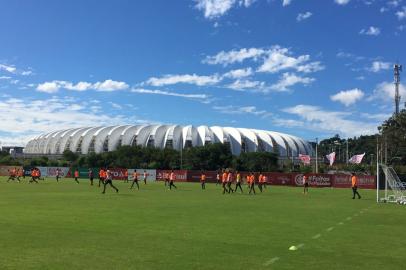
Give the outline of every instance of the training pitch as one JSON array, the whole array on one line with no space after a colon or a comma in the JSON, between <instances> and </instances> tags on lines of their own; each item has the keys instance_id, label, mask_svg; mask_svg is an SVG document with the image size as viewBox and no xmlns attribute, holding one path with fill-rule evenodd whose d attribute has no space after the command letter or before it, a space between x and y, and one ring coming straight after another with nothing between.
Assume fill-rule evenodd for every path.
<instances>
[{"instance_id":1,"label":"training pitch","mask_svg":"<svg viewBox=\"0 0 406 270\"><path fill-rule=\"evenodd\" d=\"M309 195L303 195L301 188L270 186L261 195L249 196L245 185L243 194L221 195L221 187L214 184L206 184L206 190L201 190L198 183L176 183L178 190L167 191L163 182L140 184L140 190L129 190L130 183L114 181L120 191L117 195L109 186L104 196L96 185L91 187L88 180L82 178L79 185L71 179L63 179L58 183L53 179L46 179L38 184L28 184L28 178L21 183L6 183L7 177L0 177L0 269L206 269L405 269L406 245L406 206L375 203L375 190L360 190L363 199L352 200L351 189L310 189Z\"/></svg>"}]
</instances>

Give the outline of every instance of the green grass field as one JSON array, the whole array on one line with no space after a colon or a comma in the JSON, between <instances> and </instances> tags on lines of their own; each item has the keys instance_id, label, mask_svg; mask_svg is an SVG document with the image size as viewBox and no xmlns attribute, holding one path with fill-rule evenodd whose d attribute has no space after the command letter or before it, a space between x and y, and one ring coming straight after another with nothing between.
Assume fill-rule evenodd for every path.
<instances>
[{"instance_id":1,"label":"green grass field","mask_svg":"<svg viewBox=\"0 0 406 270\"><path fill-rule=\"evenodd\" d=\"M6 177L0 177L0 269L205 269L405 269L406 249L406 206L375 203L375 191L361 190L362 200L351 200L351 189L311 189L308 196L303 195L300 188L282 187L268 187L265 193L252 196L245 194L222 195L220 187L208 183L205 191L200 190L200 185L191 183L177 183L179 190L171 191L165 189L162 182L141 185L141 191L129 190L129 183L116 183L120 190L117 195L110 187L104 196L98 186L90 186L88 180L82 179L80 184L75 184L71 179L56 183L54 179L46 179L38 184L18 183L6 183ZM298 247L297 251L288 251L291 245Z\"/></svg>"}]
</instances>

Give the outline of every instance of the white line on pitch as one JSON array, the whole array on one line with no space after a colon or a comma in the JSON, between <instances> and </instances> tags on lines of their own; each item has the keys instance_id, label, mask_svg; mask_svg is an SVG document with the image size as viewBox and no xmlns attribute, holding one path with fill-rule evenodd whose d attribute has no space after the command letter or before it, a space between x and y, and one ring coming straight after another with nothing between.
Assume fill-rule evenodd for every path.
<instances>
[{"instance_id":1,"label":"white line on pitch","mask_svg":"<svg viewBox=\"0 0 406 270\"><path fill-rule=\"evenodd\" d=\"M344 225L344 222L339 222L338 225Z\"/></svg>"},{"instance_id":2,"label":"white line on pitch","mask_svg":"<svg viewBox=\"0 0 406 270\"><path fill-rule=\"evenodd\" d=\"M268 266L274 263L280 259L279 257L275 257L269 260L264 263L264 266Z\"/></svg>"},{"instance_id":3,"label":"white line on pitch","mask_svg":"<svg viewBox=\"0 0 406 270\"><path fill-rule=\"evenodd\" d=\"M351 217L347 217L346 220L351 220L352 218Z\"/></svg>"},{"instance_id":4,"label":"white line on pitch","mask_svg":"<svg viewBox=\"0 0 406 270\"><path fill-rule=\"evenodd\" d=\"M326 230L329 232L333 230L334 228L335 227L330 227Z\"/></svg>"},{"instance_id":5,"label":"white line on pitch","mask_svg":"<svg viewBox=\"0 0 406 270\"><path fill-rule=\"evenodd\" d=\"M305 245L302 243L300 244L299 245L298 243L297 248L301 248Z\"/></svg>"},{"instance_id":6,"label":"white line on pitch","mask_svg":"<svg viewBox=\"0 0 406 270\"><path fill-rule=\"evenodd\" d=\"M317 239L321 237L321 234L317 234L313 236L312 239Z\"/></svg>"}]
</instances>

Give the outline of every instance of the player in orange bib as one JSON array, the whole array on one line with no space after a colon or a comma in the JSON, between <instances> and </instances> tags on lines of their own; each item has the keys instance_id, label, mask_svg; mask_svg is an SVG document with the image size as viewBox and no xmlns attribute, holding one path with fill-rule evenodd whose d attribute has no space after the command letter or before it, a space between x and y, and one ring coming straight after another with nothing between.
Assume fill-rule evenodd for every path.
<instances>
[{"instance_id":1,"label":"player in orange bib","mask_svg":"<svg viewBox=\"0 0 406 270\"><path fill-rule=\"evenodd\" d=\"M249 193L250 195L252 191L255 195L256 194L255 189L255 178L254 173L251 173L249 177L250 181L250 186L249 184L250 190L249 188Z\"/></svg>"},{"instance_id":2,"label":"player in orange bib","mask_svg":"<svg viewBox=\"0 0 406 270\"><path fill-rule=\"evenodd\" d=\"M124 183L128 183L129 182L128 175L128 170L125 170L124 173Z\"/></svg>"},{"instance_id":3,"label":"player in orange bib","mask_svg":"<svg viewBox=\"0 0 406 270\"><path fill-rule=\"evenodd\" d=\"M223 169L222 180L223 193L224 195L227 191L228 193L227 188L227 181L228 175L226 171L224 170Z\"/></svg>"},{"instance_id":4,"label":"player in orange bib","mask_svg":"<svg viewBox=\"0 0 406 270\"><path fill-rule=\"evenodd\" d=\"M231 170L230 170L227 176L227 181L228 193L234 193L234 190L232 188L232 184L234 180L234 176Z\"/></svg>"},{"instance_id":5,"label":"player in orange bib","mask_svg":"<svg viewBox=\"0 0 406 270\"><path fill-rule=\"evenodd\" d=\"M79 184L78 177L79 179L79 172L77 168L74 172L74 177L75 181Z\"/></svg>"},{"instance_id":6,"label":"player in orange bib","mask_svg":"<svg viewBox=\"0 0 406 270\"><path fill-rule=\"evenodd\" d=\"M352 187L353 195L352 199L355 199L356 194L358 197L358 199L361 199L361 197L357 190L358 186L358 179L356 175L354 174L356 173L352 173L351 181L352 183Z\"/></svg>"},{"instance_id":7,"label":"player in orange bib","mask_svg":"<svg viewBox=\"0 0 406 270\"><path fill-rule=\"evenodd\" d=\"M32 168L31 171L31 181L30 179L29 183L33 182L38 183L37 178L38 177L37 174L38 176L37 170L36 168Z\"/></svg>"},{"instance_id":8,"label":"player in orange bib","mask_svg":"<svg viewBox=\"0 0 406 270\"><path fill-rule=\"evenodd\" d=\"M263 192L263 177L264 177L260 171L258 178L258 187L261 193Z\"/></svg>"},{"instance_id":9,"label":"player in orange bib","mask_svg":"<svg viewBox=\"0 0 406 270\"><path fill-rule=\"evenodd\" d=\"M105 172L103 168L102 167L99 171L99 182L98 186L100 187L101 183L104 184L105 174Z\"/></svg>"},{"instance_id":10,"label":"player in orange bib","mask_svg":"<svg viewBox=\"0 0 406 270\"><path fill-rule=\"evenodd\" d=\"M204 172L202 170L200 179L201 185L202 190L205 190L205 186L206 176Z\"/></svg>"}]
</instances>

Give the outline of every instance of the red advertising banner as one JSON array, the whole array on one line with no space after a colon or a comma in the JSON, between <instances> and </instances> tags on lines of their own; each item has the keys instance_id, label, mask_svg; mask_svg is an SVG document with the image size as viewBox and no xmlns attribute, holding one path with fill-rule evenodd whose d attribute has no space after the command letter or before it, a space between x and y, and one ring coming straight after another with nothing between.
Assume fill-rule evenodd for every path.
<instances>
[{"instance_id":1,"label":"red advertising banner","mask_svg":"<svg viewBox=\"0 0 406 270\"><path fill-rule=\"evenodd\" d=\"M376 178L375 176L367 175L357 175L358 179L358 188L375 189L376 187ZM350 188L351 186L351 175L339 174L333 176L333 187L344 188Z\"/></svg>"},{"instance_id":2,"label":"red advertising banner","mask_svg":"<svg viewBox=\"0 0 406 270\"><path fill-rule=\"evenodd\" d=\"M113 180L122 180L126 179L126 175L127 169L119 168L109 168L110 171L113 177ZM95 176L99 173L98 172L94 174L96 175Z\"/></svg>"},{"instance_id":3,"label":"red advertising banner","mask_svg":"<svg viewBox=\"0 0 406 270\"><path fill-rule=\"evenodd\" d=\"M187 170L174 170L175 177L175 181L180 182L186 182L187 180ZM170 170L157 170L156 173L156 180L158 181L162 181L166 178L170 179L169 178L169 176L172 171Z\"/></svg>"},{"instance_id":4,"label":"red advertising banner","mask_svg":"<svg viewBox=\"0 0 406 270\"><path fill-rule=\"evenodd\" d=\"M331 187L333 182L333 175L325 174L305 174L308 176L308 180L309 186L314 187ZM293 177L294 182L293 180L295 186L303 186L303 174L294 174Z\"/></svg>"},{"instance_id":5,"label":"red advertising banner","mask_svg":"<svg viewBox=\"0 0 406 270\"><path fill-rule=\"evenodd\" d=\"M268 173L264 174L267 176L267 183L273 185L293 185L292 176L291 174L283 173Z\"/></svg>"}]
</instances>

